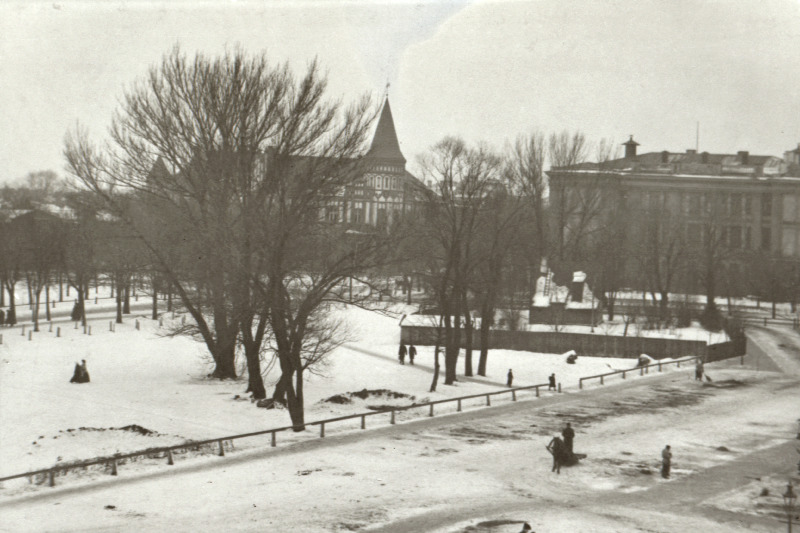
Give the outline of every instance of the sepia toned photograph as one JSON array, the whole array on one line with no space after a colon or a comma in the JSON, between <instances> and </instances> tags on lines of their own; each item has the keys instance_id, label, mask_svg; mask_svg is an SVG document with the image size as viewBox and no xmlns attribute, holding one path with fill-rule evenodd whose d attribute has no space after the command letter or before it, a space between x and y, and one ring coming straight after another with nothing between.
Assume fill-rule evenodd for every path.
<instances>
[{"instance_id":1,"label":"sepia toned photograph","mask_svg":"<svg viewBox=\"0 0 800 533\"><path fill-rule=\"evenodd\" d=\"M0 532L553 533L761 533L800 530L800 0L6 0L0 4Z\"/></svg>"}]
</instances>

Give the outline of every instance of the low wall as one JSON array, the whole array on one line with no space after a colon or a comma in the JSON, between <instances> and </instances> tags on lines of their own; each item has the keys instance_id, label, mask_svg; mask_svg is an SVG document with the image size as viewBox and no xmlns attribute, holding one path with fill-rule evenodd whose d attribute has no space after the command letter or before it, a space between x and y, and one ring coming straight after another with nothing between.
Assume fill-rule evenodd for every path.
<instances>
[{"instance_id":1,"label":"low wall","mask_svg":"<svg viewBox=\"0 0 800 533\"><path fill-rule=\"evenodd\" d=\"M573 349L580 355L588 356L638 358L642 353L657 359L668 357L675 358L698 355L707 355L709 348L706 342L664 338L610 336L598 334L587 334L563 332L543 332L491 330L489 336L489 348L527 351L545 353L564 353ZM412 343L417 345L430 346L436 344L437 328L428 326L410 326L402 325L401 330L401 342L408 344ZM473 337L473 349L480 349L479 333L475 331ZM466 345L462 338L462 348Z\"/></svg>"}]
</instances>

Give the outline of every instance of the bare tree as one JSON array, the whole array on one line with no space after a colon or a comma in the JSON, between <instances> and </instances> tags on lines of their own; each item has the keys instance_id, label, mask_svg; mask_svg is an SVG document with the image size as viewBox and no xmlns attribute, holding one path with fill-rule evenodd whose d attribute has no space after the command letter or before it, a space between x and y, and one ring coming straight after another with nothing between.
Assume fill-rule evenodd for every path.
<instances>
[{"instance_id":1,"label":"bare tree","mask_svg":"<svg viewBox=\"0 0 800 533\"><path fill-rule=\"evenodd\" d=\"M501 160L486 147L469 148L461 139L445 138L420 159L425 179L433 183L432 189L424 191L424 223L421 229L430 243L431 267L428 275L438 299L438 309L444 325L445 365L445 385L456 382L456 368L462 337L462 317L464 313L465 300L464 295L470 284L469 275L474 265L474 253L480 216L485 207L492 189L499 184Z\"/></svg>"},{"instance_id":2,"label":"bare tree","mask_svg":"<svg viewBox=\"0 0 800 533\"><path fill-rule=\"evenodd\" d=\"M141 237L186 308L215 361L214 378L236 377L235 357L237 341L242 343L248 364L249 389L257 399L265 396L259 361L267 328L274 335L283 376L275 393L286 396L294 427L303 429L302 365L299 359L309 322L336 284L354 268L352 249L334 257L320 258L321 244L333 238L321 229L320 209L357 175L368 131L375 114L368 98L348 107L326 99L326 81L313 61L303 76L296 79L286 65L271 66L264 55L250 57L239 50L214 59L199 55L191 60L176 49L127 93L111 130L113 145L101 151L91 146L83 133L73 134L67 140L66 154L71 171L81 185L97 194Z\"/></svg>"}]
</instances>

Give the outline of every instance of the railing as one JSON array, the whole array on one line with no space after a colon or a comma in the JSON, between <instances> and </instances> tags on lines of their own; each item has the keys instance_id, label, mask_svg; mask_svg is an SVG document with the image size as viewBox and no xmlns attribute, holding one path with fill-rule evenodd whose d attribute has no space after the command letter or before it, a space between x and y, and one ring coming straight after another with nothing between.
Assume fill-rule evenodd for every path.
<instances>
[{"instance_id":1,"label":"railing","mask_svg":"<svg viewBox=\"0 0 800 533\"><path fill-rule=\"evenodd\" d=\"M271 434L271 447L277 447L277 434L285 431L294 430L295 425L264 430L197 441L190 441L176 445L150 448L145 450L96 458L91 460L76 462L4 477L0 477L0 482L22 478L47 475L49 487L55 486L55 478L57 473L74 469L104 464L110 467L111 475L117 475L118 464L123 460L138 457L160 455L167 458L167 465L174 465L173 452L177 450L198 449L202 446L217 445L219 457L225 455L225 443L244 438ZM362 430L366 429L366 417L390 414L390 424L395 424L397 412L428 407L430 417L434 416L434 406L453 402L457 403L457 412L462 412L462 401L478 398L486 398L486 406L491 406L491 397L510 393L513 401L517 401L517 393L521 391L534 390L536 397L540 397L540 388L549 388L549 384L545 383L459 397L440 400L361 413L305 423L304 426L320 426L320 438L325 438L326 425L347 420L360 419ZM556 390L561 393L561 384L559 383Z\"/></svg>"},{"instance_id":2,"label":"railing","mask_svg":"<svg viewBox=\"0 0 800 533\"><path fill-rule=\"evenodd\" d=\"M579 388L583 390L583 381L600 378L600 385L604 384L604 378L620 374L624 380L627 373L634 373L638 371L640 375L648 374L650 368L657 367L659 373L662 371L662 367L674 364L679 368L682 363L687 363L696 362L703 358L699 356L692 356L687 358L666 362L659 361L655 363L640 366L630 369L614 371L602 374L579 378Z\"/></svg>"},{"instance_id":3,"label":"railing","mask_svg":"<svg viewBox=\"0 0 800 533\"><path fill-rule=\"evenodd\" d=\"M117 475L118 465L123 460L132 458L159 455L166 458L168 466L174 464L173 452L177 450L199 449L201 446L216 445L218 456L225 456L225 443L244 438L270 434L270 447L277 447L277 434L285 431L294 430L295 425L196 441L189 441L176 445L151 448L134 452L96 458L8 476L0 477L0 482L22 478L46 475L50 487L55 486L55 477L60 472L97 465L108 465L111 475ZM551 389L549 383L504 389L496 391L476 394L378 410L305 423L303 427L320 426L320 438L325 438L325 425L348 420L360 419L360 428L365 431L367 417L390 414L390 424L396 424L396 413L413 409L428 408L430 417L435 416L435 406L455 402L457 406L456 411L461 413L463 401L479 398L485 398L485 406L491 406L491 397L510 393L512 401L517 401L517 392L533 390L536 397L540 397L540 388ZM579 379L579 388L583 389L583 381L599 378L602 385L605 377L621 374L624 379L627 373L639 371L642 376L652 367L658 367L659 372L663 366L692 362L701 359L697 355L683 359L667 362L659 362L633 369L617 371L585 377ZM556 386L556 392L561 393L561 383Z\"/></svg>"}]
</instances>

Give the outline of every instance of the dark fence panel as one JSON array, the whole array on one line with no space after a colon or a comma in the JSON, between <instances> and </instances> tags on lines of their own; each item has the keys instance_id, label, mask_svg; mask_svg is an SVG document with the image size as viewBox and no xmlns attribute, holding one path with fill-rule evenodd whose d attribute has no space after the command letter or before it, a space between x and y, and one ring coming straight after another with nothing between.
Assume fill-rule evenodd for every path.
<instances>
[{"instance_id":1,"label":"dark fence panel","mask_svg":"<svg viewBox=\"0 0 800 533\"><path fill-rule=\"evenodd\" d=\"M489 337L489 348L529 351L545 353L562 353L572 350L583 356L637 358L643 353L657 359L668 357L674 358L707 354L707 342L697 341L643 337L629 337L561 332L544 332L491 330ZM401 330L401 342L427 346L436 345L437 328L425 326L410 326L402 325ZM481 349L479 336L476 331L473 337L473 349ZM462 332L462 347L465 347L464 337Z\"/></svg>"},{"instance_id":2,"label":"dark fence panel","mask_svg":"<svg viewBox=\"0 0 800 533\"><path fill-rule=\"evenodd\" d=\"M712 362L734 357L746 355L747 345L746 337L740 337L740 338L733 340L727 342L709 345L706 357L704 362Z\"/></svg>"}]
</instances>

